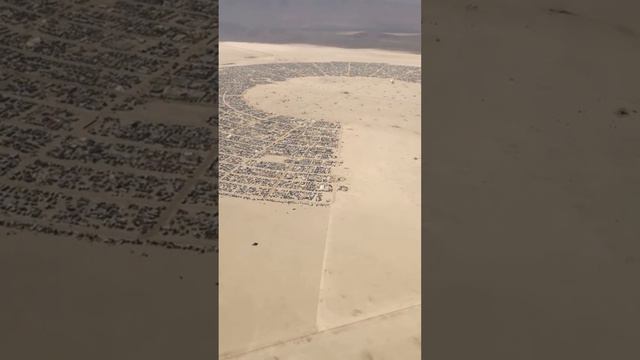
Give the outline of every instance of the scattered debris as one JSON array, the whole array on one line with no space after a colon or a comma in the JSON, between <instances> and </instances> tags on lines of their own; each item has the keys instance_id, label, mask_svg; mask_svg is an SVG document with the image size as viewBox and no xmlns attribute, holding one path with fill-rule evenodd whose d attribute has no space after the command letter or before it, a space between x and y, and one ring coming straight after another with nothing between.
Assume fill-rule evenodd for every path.
<instances>
[{"instance_id":1,"label":"scattered debris","mask_svg":"<svg viewBox=\"0 0 640 360\"><path fill-rule=\"evenodd\" d=\"M479 8L480 7L476 4L472 3L465 6L466 11L477 11Z\"/></svg>"},{"instance_id":2,"label":"scattered debris","mask_svg":"<svg viewBox=\"0 0 640 360\"><path fill-rule=\"evenodd\" d=\"M548 11L548 13L553 14L557 14L571 16L577 16L577 14L567 10L559 8L549 8Z\"/></svg>"},{"instance_id":3,"label":"scattered debris","mask_svg":"<svg viewBox=\"0 0 640 360\"><path fill-rule=\"evenodd\" d=\"M625 108L618 108L620 109L616 110L616 115L619 117L625 117L629 115L629 111Z\"/></svg>"}]
</instances>

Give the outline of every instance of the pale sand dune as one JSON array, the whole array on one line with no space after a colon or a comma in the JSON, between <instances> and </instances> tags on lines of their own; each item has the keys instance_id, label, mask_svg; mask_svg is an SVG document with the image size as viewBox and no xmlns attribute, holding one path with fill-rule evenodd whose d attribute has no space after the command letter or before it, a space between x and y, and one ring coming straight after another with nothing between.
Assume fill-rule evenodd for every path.
<instances>
[{"instance_id":1,"label":"pale sand dune","mask_svg":"<svg viewBox=\"0 0 640 360\"><path fill-rule=\"evenodd\" d=\"M288 359L342 358L337 355L358 352L357 356L392 354L392 346L371 344L408 343L407 347L398 349L403 359L419 359L419 348L411 345L411 338L420 339L420 85L374 78L319 77L315 78L296 78L273 84L257 86L246 92L245 98L253 107L277 114L341 122L342 127L340 158L343 162L335 171L335 175L344 177L348 191L337 191L330 207L310 207L221 198L221 276L220 309L221 353L228 358L250 359L268 355ZM379 51L334 49L306 46L302 48L290 45L232 44L221 43L221 63L243 64L280 61L353 61L419 64L419 56ZM411 313L380 327L359 327L360 321L413 306ZM298 346L276 345L306 335L325 340ZM353 335L326 336L335 328L345 325ZM250 246L256 236L264 240L256 247ZM241 355L244 351L266 349ZM385 323L384 317L375 322Z\"/></svg>"}]
</instances>

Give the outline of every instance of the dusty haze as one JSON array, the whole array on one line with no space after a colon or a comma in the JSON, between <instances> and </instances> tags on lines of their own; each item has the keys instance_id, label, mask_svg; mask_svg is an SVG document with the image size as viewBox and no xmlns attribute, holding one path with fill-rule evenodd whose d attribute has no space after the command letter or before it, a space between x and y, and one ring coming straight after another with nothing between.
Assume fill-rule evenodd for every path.
<instances>
[{"instance_id":1,"label":"dusty haze","mask_svg":"<svg viewBox=\"0 0 640 360\"><path fill-rule=\"evenodd\" d=\"M300 43L336 46L350 48L375 48L401 50L415 52L420 51L420 23L420 0L243 0L221 0L220 5L220 35L222 41L242 41L276 43Z\"/></svg>"}]
</instances>

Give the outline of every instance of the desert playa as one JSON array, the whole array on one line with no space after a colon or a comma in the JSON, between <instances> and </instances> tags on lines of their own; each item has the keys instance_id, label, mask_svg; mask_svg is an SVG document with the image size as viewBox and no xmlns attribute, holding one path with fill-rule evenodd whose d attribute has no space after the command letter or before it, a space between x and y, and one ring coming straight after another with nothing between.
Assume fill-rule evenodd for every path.
<instances>
[{"instance_id":1,"label":"desert playa","mask_svg":"<svg viewBox=\"0 0 640 360\"><path fill-rule=\"evenodd\" d=\"M218 58L214 45L217 39L217 1L153 2L97 0L82 1L1 1L0 8L0 275L1 359L214 359L217 351L213 338L217 332L217 191L215 187L217 169L217 92L211 84L215 79Z\"/></svg>"},{"instance_id":2,"label":"desert playa","mask_svg":"<svg viewBox=\"0 0 640 360\"><path fill-rule=\"evenodd\" d=\"M420 55L369 49L354 50L304 45L278 45L220 42L220 285L220 352L223 359L300 359L385 358L418 359L420 355L420 162Z\"/></svg>"},{"instance_id":3,"label":"desert playa","mask_svg":"<svg viewBox=\"0 0 640 360\"><path fill-rule=\"evenodd\" d=\"M639 211L637 196L640 126L637 65L640 61L638 15L640 2L489 0L480 2L432 1L425 8L424 48L429 65L424 67L424 104L428 111L423 127L424 171L424 235L425 303L424 345L432 359L577 359L638 358L635 337L639 315L637 278L640 250L636 217Z\"/></svg>"}]
</instances>

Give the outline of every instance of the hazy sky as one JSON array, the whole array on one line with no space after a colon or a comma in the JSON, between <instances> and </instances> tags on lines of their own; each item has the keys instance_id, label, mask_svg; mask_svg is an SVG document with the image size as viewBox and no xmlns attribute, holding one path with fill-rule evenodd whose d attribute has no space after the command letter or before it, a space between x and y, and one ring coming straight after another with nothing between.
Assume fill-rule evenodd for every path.
<instances>
[{"instance_id":1,"label":"hazy sky","mask_svg":"<svg viewBox=\"0 0 640 360\"><path fill-rule=\"evenodd\" d=\"M406 32L420 32L420 0L220 0L220 20L223 31L225 26L232 28L238 26L246 28L294 29L351 30Z\"/></svg>"}]
</instances>

